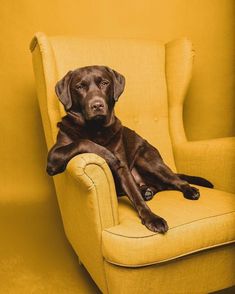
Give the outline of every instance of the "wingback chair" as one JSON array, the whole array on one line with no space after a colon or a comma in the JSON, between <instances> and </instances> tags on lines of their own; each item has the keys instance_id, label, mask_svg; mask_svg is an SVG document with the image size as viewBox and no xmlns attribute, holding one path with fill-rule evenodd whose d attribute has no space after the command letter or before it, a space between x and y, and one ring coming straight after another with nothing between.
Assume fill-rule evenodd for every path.
<instances>
[{"instance_id":1,"label":"wingback chair","mask_svg":"<svg viewBox=\"0 0 235 294\"><path fill-rule=\"evenodd\" d=\"M205 177L214 183L216 189L200 188L201 198L197 201L186 200L179 191L166 191L158 193L148 204L153 211L168 220L169 230L165 235L154 233L141 224L137 214L126 197L117 198L112 174L105 160L97 155L88 153L78 155L70 161L65 172L54 177L54 181L65 232L77 255L103 293L119 294L170 293L208 293L234 285L235 252L233 244L235 237L235 194L234 174L235 168L235 138L225 138L196 142L189 142L185 135L182 117L184 99L191 76L194 51L191 42L184 38L165 44L153 41L109 39L87 39L76 37L47 36L42 33L37 33L31 43L31 47L37 91L47 145L49 149L55 142L58 129L56 125L66 113L55 94L55 85L69 70L88 65L107 65L126 76L126 88L116 106L116 114L126 126L133 129L159 149L165 162L175 171Z\"/></svg>"}]
</instances>

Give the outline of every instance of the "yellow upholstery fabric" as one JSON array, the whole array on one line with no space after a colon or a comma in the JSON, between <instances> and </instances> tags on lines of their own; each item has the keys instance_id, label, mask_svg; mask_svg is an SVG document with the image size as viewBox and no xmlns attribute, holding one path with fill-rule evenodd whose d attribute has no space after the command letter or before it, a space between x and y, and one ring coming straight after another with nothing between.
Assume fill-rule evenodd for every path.
<instances>
[{"instance_id":1,"label":"yellow upholstery fabric","mask_svg":"<svg viewBox=\"0 0 235 294\"><path fill-rule=\"evenodd\" d=\"M234 208L234 195L220 191L203 189L201 199L195 202L185 200L179 192L162 192L149 203L155 212L168 220L171 229L165 236L153 234L140 224L135 212L124 198L118 202L111 172L105 161L94 154L83 154L77 156L70 161L65 173L53 177L63 222L66 234L77 255L103 293L167 293L165 282L169 283L168 274L172 275L170 289L180 289L180 293L188 293L192 286L192 292L196 292L197 283L201 282L200 291L205 293L211 290L216 290L231 286L235 281L232 273L233 247L224 244L234 241L233 227L235 222L231 215ZM54 91L55 84L68 70L85 65L98 64L107 65L121 72L126 78L126 89L117 105L116 113L123 123L136 131L159 149L166 163L173 169L183 171L215 179L216 187L223 187L231 190L233 173L229 174L233 165L226 161L232 157L233 140L226 141L221 157L221 163L224 157L223 172L227 177L220 177L212 164L214 158L220 156L219 152L222 148L214 148L212 153L207 144L187 141L184 131L182 120L183 103L191 73L193 55L191 42L185 39L172 42L167 45L153 41L127 40L107 40L83 39L75 37L49 37L39 32L32 41L31 46L37 91L48 148L54 144L57 132L56 124L64 113L63 107L59 103ZM157 263L188 254L188 256L159 264ZM203 273L211 271L212 276L208 276L208 280L204 279ZM185 147L186 161L184 166L184 155L179 154ZM197 146L192 154L188 145ZM218 245L217 249L203 250ZM177 272L180 267L181 275L177 277ZM211 159L205 162L204 155ZM149 283L153 276L158 278ZM118 266L111 264L111 262L121 264ZM139 266L138 270L129 266ZM204 250L196 254L189 253ZM200 263L203 268L199 273ZM150 267L149 263L156 263ZM196 271L192 270L196 265Z\"/></svg>"},{"instance_id":2,"label":"yellow upholstery fabric","mask_svg":"<svg viewBox=\"0 0 235 294\"><path fill-rule=\"evenodd\" d=\"M235 193L235 183L234 179L235 175L235 138L223 138L200 141L189 142L186 137L183 122L183 104L188 86L191 78L194 53L191 42L186 39L181 40L176 40L166 44L166 71L169 107L169 117L170 131L173 147L175 161L178 172L205 177L211 181L217 189Z\"/></svg>"},{"instance_id":3,"label":"yellow upholstery fabric","mask_svg":"<svg viewBox=\"0 0 235 294\"><path fill-rule=\"evenodd\" d=\"M118 223L117 208L117 199L110 170L104 160L93 154L86 154L75 157L69 164L68 171L55 177L55 182L58 199L66 234L73 247L84 265L88 269L90 274L101 289L105 292L106 285L102 254L100 249L101 245L101 236L103 229L116 225ZM109 199L105 196L109 194ZM79 162L77 166L75 164Z\"/></svg>"},{"instance_id":4,"label":"yellow upholstery fabric","mask_svg":"<svg viewBox=\"0 0 235 294\"><path fill-rule=\"evenodd\" d=\"M191 78L194 53L191 42L186 39L180 39L167 43L165 46L165 61L166 77L168 93L169 112L170 124L170 130L173 143L176 141L186 141L183 123L183 103L188 86Z\"/></svg>"},{"instance_id":5,"label":"yellow upholstery fabric","mask_svg":"<svg viewBox=\"0 0 235 294\"><path fill-rule=\"evenodd\" d=\"M119 204L119 214L120 224L104 230L102 234L103 246L103 253L106 260L112 263L124 266L140 267L145 265L163 262L182 256L199 251L229 243L234 242L235 238L235 198L233 194L211 189L203 188L199 187L201 192L201 196L200 201L188 201L182 197L182 193L175 191L160 192L148 203L152 210L156 213L162 216L168 221L169 229L166 235L157 234L150 231L143 226L128 199L120 199ZM114 251L113 248L118 248L118 251Z\"/></svg>"},{"instance_id":6,"label":"yellow upholstery fabric","mask_svg":"<svg viewBox=\"0 0 235 294\"><path fill-rule=\"evenodd\" d=\"M180 294L184 293L187 294L191 293L200 294L210 293L219 289L223 289L230 285L234 285L234 274L235 262L234 258L235 252L235 247L231 245L227 245L219 248L208 250L182 258L160 264L136 268L120 267L107 262L105 264L105 268L107 277L109 293L116 294L141 294L145 293L152 294Z\"/></svg>"},{"instance_id":7,"label":"yellow upholstery fabric","mask_svg":"<svg viewBox=\"0 0 235 294\"><path fill-rule=\"evenodd\" d=\"M126 77L126 87L124 92L116 106L116 114L122 120L123 124L135 129L140 134L144 136L151 143L157 146L169 165L173 168L175 168L170 138L169 134L168 115L167 88L165 74L165 49L164 44L152 41L145 41L139 42L136 40L102 40L70 38L68 43L68 38L60 37L50 37L47 47L53 51L57 74L56 78L60 79L70 70L90 64L108 65L120 72ZM57 100L50 99L54 101L49 109L56 106ZM61 115L64 115L64 109L60 103L60 109ZM56 119L54 117L52 123L55 123ZM145 128L147 122L149 128Z\"/></svg>"},{"instance_id":8,"label":"yellow upholstery fabric","mask_svg":"<svg viewBox=\"0 0 235 294\"><path fill-rule=\"evenodd\" d=\"M227 138L222 138L200 141L192 142L176 143L174 148L177 167L178 171L189 174L195 174L203 176L209 178L215 185L216 189L227 191L233 193L235 192L235 180L234 182L235 174L235 137L229 137Z\"/></svg>"}]
</instances>

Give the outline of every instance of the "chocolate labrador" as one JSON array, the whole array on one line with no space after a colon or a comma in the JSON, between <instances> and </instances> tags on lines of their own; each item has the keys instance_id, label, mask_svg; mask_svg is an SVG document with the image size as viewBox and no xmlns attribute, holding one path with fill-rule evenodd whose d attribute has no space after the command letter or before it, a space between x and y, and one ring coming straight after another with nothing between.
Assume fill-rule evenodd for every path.
<instances>
[{"instance_id":1,"label":"chocolate labrador","mask_svg":"<svg viewBox=\"0 0 235 294\"><path fill-rule=\"evenodd\" d=\"M56 143L49 152L48 157L47 171L49 175L55 175L64 171L69 160L78 154L85 153L94 153L104 158L112 171L118 196L127 195L134 206L143 224L150 230L155 232L164 233L168 230L167 222L159 216L153 213L147 205L145 201L150 199L158 192L164 190L178 190L182 192L184 197L191 200L197 200L200 195L198 189L189 185L189 183L202 185L208 187L213 187L210 182L202 178L173 173L169 167L165 164L158 150L137 134L132 130L122 125L119 119L115 116L114 109L115 104L122 93L125 85L125 77L109 67L103 66L88 66L68 72L57 84L55 88L57 96L64 106L67 113L58 124L59 130Z\"/></svg>"}]
</instances>

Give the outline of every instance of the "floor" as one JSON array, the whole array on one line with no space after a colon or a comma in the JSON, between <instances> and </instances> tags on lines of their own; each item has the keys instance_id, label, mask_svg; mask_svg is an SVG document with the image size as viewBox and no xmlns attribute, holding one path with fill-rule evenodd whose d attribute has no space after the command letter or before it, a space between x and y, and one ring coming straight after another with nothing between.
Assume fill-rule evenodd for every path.
<instances>
[{"instance_id":1,"label":"floor","mask_svg":"<svg viewBox=\"0 0 235 294\"><path fill-rule=\"evenodd\" d=\"M80 266L77 257L72 249L65 236L56 200L41 202L34 201L25 203L17 203L9 200L9 197L3 201L4 197L0 197L0 294L76 294L96 294L101 293L83 266Z\"/></svg>"}]
</instances>

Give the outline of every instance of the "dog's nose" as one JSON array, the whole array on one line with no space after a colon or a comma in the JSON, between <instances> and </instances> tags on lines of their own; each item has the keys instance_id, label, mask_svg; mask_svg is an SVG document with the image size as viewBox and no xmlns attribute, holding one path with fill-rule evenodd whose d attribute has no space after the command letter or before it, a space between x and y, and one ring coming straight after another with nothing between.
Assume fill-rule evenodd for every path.
<instances>
[{"instance_id":1,"label":"dog's nose","mask_svg":"<svg viewBox=\"0 0 235 294\"><path fill-rule=\"evenodd\" d=\"M91 109L94 110L99 110L104 108L104 103L100 101L96 101L91 104Z\"/></svg>"}]
</instances>

